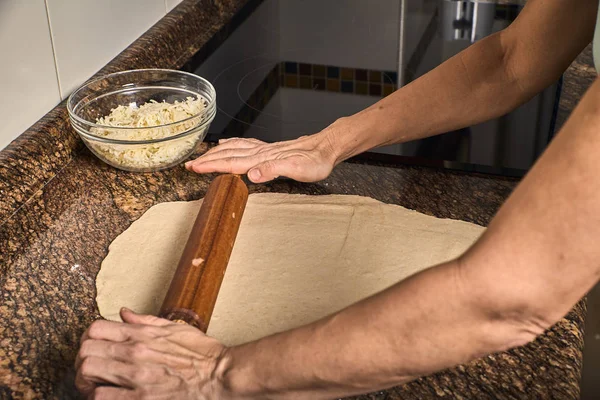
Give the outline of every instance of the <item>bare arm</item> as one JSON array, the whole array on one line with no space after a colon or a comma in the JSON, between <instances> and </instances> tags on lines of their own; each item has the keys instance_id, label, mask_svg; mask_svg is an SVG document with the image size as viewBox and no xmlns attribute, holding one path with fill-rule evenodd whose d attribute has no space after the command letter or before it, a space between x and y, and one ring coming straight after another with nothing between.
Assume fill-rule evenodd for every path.
<instances>
[{"instance_id":1,"label":"bare arm","mask_svg":"<svg viewBox=\"0 0 600 400\"><path fill-rule=\"evenodd\" d=\"M193 329L150 317L123 316L130 324L103 322L92 326L84 338L78 359L78 386L88 392L102 392L108 398L126 397L135 392L159 396L177 392L191 394L189 398L332 398L389 387L488 354L526 343L561 318L600 278L600 185L598 157L600 153L600 81L596 81L555 140L501 209L482 238L459 259L421 272L385 291L315 323L228 350ZM576 11L583 2L530 0L539 7L570 3ZM120 387L96 388L96 383L110 383Z\"/></svg>"},{"instance_id":2,"label":"bare arm","mask_svg":"<svg viewBox=\"0 0 600 400\"><path fill-rule=\"evenodd\" d=\"M234 393L265 398L333 398L393 386L432 372L529 342L561 318L600 279L600 183L598 157L600 153L600 81L596 81L564 128L540 160L506 202L478 242L458 260L435 267L415 275L385 291L313 324L228 350L220 369L225 387Z\"/></svg>"},{"instance_id":3,"label":"bare arm","mask_svg":"<svg viewBox=\"0 0 600 400\"><path fill-rule=\"evenodd\" d=\"M325 178L336 164L350 157L375 147L418 139L475 124L505 114L528 100L556 80L592 38L598 1L592 0L530 0L520 15L507 29L486 38L468 48L425 75L368 108L354 115L340 119L318 134L286 142L269 144L247 139L229 140L188 165L189 169L202 173L218 171L249 174L250 179L256 182L268 181L277 176L285 176L302 181L313 181Z\"/></svg>"},{"instance_id":4,"label":"bare arm","mask_svg":"<svg viewBox=\"0 0 600 400\"><path fill-rule=\"evenodd\" d=\"M595 21L597 2L586 0L577 2L570 0L530 0L516 20L507 28L480 41L448 60L437 68L386 98L350 118L348 128L335 130L343 149L339 157L344 159L377 146L404 142L453 130L479 123L503 115L529 100L539 92L557 80L574 59L591 40ZM351 138L361 138L353 142Z\"/></svg>"},{"instance_id":5,"label":"bare arm","mask_svg":"<svg viewBox=\"0 0 600 400\"><path fill-rule=\"evenodd\" d=\"M243 345L227 349L194 328L151 317L121 313L127 324L104 321L94 323L83 338L77 362L77 385L82 390L99 398L132 398L135 394L149 398L161 398L176 395L182 398L209 399L328 399L390 387L454 365L529 342L562 317L600 279L600 185L598 157L600 153L600 79L591 88L556 139L500 210L482 237L459 259L426 270L338 313L309 325ZM106 382L118 387L95 387Z\"/></svg>"}]
</instances>

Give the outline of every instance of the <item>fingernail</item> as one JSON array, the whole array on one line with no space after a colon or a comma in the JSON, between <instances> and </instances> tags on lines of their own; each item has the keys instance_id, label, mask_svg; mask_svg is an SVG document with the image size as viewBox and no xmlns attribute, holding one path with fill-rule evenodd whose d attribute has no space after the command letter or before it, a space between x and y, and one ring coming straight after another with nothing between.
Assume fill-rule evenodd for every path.
<instances>
[{"instance_id":1,"label":"fingernail","mask_svg":"<svg viewBox=\"0 0 600 400\"><path fill-rule=\"evenodd\" d=\"M132 312L132 313L134 312L130 309L126 307L122 307L120 311L123 312L123 311Z\"/></svg>"},{"instance_id":2,"label":"fingernail","mask_svg":"<svg viewBox=\"0 0 600 400\"><path fill-rule=\"evenodd\" d=\"M192 165L192 161L189 161L185 163L185 167L188 168Z\"/></svg>"},{"instance_id":3,"label":"fingernail","mask_svg":"<svg viewBox=\"0 0 600 400\"><path fill-rule=\"evenodd\" d=\"M258 180L261 178L261 174L259 170L257 169L252 169L248 174L249 178L254 181Z\"/></svg>"}]
</instances>

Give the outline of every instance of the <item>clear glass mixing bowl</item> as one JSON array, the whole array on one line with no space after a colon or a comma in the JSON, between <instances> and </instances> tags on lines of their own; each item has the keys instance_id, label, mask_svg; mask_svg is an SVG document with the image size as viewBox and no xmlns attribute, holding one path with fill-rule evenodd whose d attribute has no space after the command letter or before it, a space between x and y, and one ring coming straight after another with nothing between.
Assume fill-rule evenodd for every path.
<instances>
[{"instance_id":1,"label":"clear glass mixing bowl","mask_svg":"<svg viewBox=\"0 0 600 400\"><path fill-rule=\"evenodd\" d=\"M189 157L203 140L216 113L216 93L214 87L205 79L193 74L176 70L156 69L141 69L115 73L90 81L72 93L67 102L67 107L71 123L89 149L103 161L119 169L137 172L146 172L166 169L178 164ZM96 123L97 119L109 115L116 106L140 106L151 101L172 103L184 101L190 97L203 99L205 107L201 112L176 122L150 127L115 127ZM131 136L154 139L139 140L128 140Z\"/></svg>"}]
</instances>

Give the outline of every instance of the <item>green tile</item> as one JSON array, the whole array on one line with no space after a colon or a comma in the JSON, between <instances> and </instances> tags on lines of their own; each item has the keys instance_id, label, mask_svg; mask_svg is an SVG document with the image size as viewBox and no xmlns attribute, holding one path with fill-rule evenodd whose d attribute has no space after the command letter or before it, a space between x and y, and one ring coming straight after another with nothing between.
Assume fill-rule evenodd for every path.
<instances>
[{"instance_id":1,"label":"green tile","mask_svg":"<svg viewBox=\"0 0 600 400\"><path fill-rule=\"evenodd\" d=\"M364 95L368 95L369 91L369 88L367 83L365 82L356 82L356 86L355 90L356 94Z\"/></svg>"}]
</instances>

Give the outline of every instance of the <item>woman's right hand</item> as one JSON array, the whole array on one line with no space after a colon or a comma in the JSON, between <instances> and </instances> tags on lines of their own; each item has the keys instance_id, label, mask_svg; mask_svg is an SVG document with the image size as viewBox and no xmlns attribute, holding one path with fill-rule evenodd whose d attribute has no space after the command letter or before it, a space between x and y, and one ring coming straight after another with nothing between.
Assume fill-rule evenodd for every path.
<instances>
[{"instance_id":1,"label":"woman's right hand","mask_svg":"<svg viewBox=\"0 0 600 400\"><path fill-rule=\"evenodd\" d=\"M218 146L213 148L195 160L186 163L185 167L189 170L199 173L207 173L218 172L240 174L247 174L251 182L262 183L283 176L302 182L314 182L327 178L335 165L340 162L336 153L336 146L332 132L327 129L319 133L284 142L266 143L256 139L236 138L221 140Z\"/></svg>"}]
</instances>

